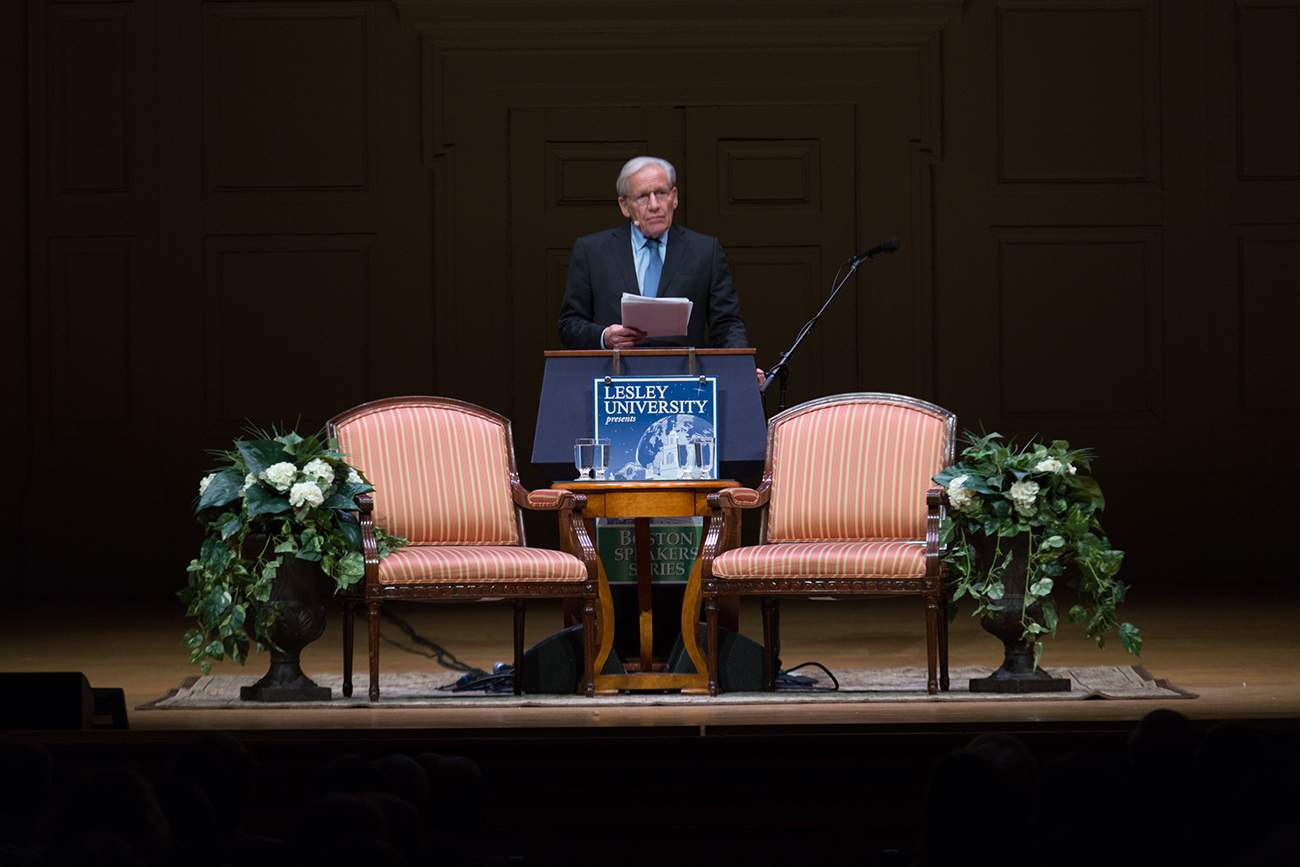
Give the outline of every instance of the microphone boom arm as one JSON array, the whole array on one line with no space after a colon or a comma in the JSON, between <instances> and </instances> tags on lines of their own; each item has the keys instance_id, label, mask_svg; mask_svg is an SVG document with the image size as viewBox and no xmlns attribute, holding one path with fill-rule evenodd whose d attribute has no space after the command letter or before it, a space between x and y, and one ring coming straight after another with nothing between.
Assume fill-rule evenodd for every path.
<instances>
[{"instance_id":1,"label":"microphone boom arm","mask_svg":"<svg viewBox=\"0 0 1300 867\"><path fill-rule=\"evenodd\" d=\"M763 393L776 375L784 371L788 362L804 339L818 323L820 319L844 284L856 271L859 263L853 263L848 272L833 289L831 294L821 308L808 322L804 324L791 346L783 352L780 359L766 374L767 378L759 393Z\"/></svg>"},{"instance_id":2,"label":"microphone boom arm","mask_svg":"<svg viewBox=\"0 0 1300 867\"><path fill-rule=\"evenodd\" d=\"M826 301L819 310L801 329L791 346L783 352L779 360L765 375L765 381L758 391L764 395L774 378L780 377L781 388L778 411L785 410L785 388L788 377L788 363L803 340L817 325L821 317L829 307L842 287L856 272L861 263L883 252L895 252L899 247L898 239L890 239L883 244L864 253L856 255L848 260L849 270L835 286Z\"/></svg>"}]
</instances>

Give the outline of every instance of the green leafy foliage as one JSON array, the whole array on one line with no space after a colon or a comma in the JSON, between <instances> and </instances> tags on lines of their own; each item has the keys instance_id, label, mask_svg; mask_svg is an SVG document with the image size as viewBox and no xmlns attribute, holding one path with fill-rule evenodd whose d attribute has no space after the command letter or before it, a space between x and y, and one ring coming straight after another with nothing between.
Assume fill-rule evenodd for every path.
<instances>
[{"instance_id":1,"label":"green leafy foliage","mask_svg":"<svg viewBox=\"0 0 1300 867\"><path fill-rule=\"evenodd\" d=\"M1040 634L1056 634L1058 618L1054 604L1044 604L1037 620L1029 608L1040 599L1045 602L1062 581L1077 590L1081 601L1065 615L1070 624L1084 624L1085 636L1104 648L1106 635L1118 631L1122 645L1135 656L1141 651L1141 632L1131 624L1117 625L1116 608L1124 599L1127 588L1116 576L1123 562L1123 552L1112 548L1096 515L1106 505L1100 486L1093 478L1078 471L1091 469L1092 452L1073 448L1062 439L1048 446L1034 442L1023 448L1007 443L999 432L977 435L967 432L960 460L932 477L947 491L948 509L940 531L953 602L969 596L975 603L974 616L1001 609L1013 541L1023 536L1028 542L1021 617L1025 639L1036 641L1035 666L1041 650Z\"/></svg>"},{"instance_id":2,"label":"green leafy foliage","mask_svg":"<svg viewBox=\"0 0 1300 867\"><path fill-rule=\"evenodd\" d=\"M230 659L243 665L249 653L269 648L278 612L270 597L281 564L292 558L316 562L335 583L336 592L362 581L365 571L360 528L354 513L356 496L375 490L320 433L309 436L249 429L249 438L236 440L232 450L214 452L224 464L203 479L193 511L207 532L197 556L187 567L188 584L178 592L198 626L187 631L181 643L190 650L189 661L209 674L212 662ZM380 558L406 542L375 528Z\"/></svg>"}]
</instances>

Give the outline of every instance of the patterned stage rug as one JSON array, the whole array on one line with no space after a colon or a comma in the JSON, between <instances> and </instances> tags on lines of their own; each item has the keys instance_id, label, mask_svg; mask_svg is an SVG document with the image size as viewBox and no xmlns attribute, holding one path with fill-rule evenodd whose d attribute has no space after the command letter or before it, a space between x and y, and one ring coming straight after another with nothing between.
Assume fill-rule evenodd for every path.
<instances>
[{"instance_id":1,"label":"patterned stage rug","mask_svg":"<svg viewBox=\"0 0 1300 867\"><path fill-rule=\"evenodd\" d=\"M239 687L256 683L261 674L200 676L188 678L176 689L136 710L247 708L255 704L259 708L460 708L507 707L732 705L845 702L976 702L1075 701L1087 699L1185 699L1197 696L1150 675L1140 666L1111 666L1049 669L1051 676L1072 678L1070 692L1024 694L971 693L967 681L990 675L990 667L968 666L950 670L951 690L931 696L926 693L926 670L918 667L834 671L841 688L832 692L830 679L822 672L815 672L818 688L784 688L776 692L733 692L715 696L636 692L590 698L565 695L515 695L508 693L458 692L447 689L459 676L453 672L429 673L381 674L381 699L373 704L366 699L368 676L364 671L354 676L354 696L343 698L340 674L309 675L319 685L331 688L333 698L327 702L240 702Z\"/></svg>"}]
</instances>

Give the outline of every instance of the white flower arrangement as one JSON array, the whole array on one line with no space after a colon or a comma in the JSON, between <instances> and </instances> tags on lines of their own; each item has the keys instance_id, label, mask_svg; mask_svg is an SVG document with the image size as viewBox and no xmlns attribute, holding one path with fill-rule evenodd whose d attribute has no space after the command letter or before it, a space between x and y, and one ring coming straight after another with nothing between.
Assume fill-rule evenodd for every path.
<instances>
[{"instance_id":1,"label":"white flower arrangement","mask_svg":"<svg viewBox=\"0 0 1300 867\"><path fill-rule=\"evenodd\" d=\"M1076 465L1090 469L1091 453L1058 440L1049 445L1032 444L1022 449L1003 442L1000 433L982 435L965 434L968 444L956 462L933 477L945 490L949 508L940 530L953 603L967 595L976 602L975 615L1002 610L1003 597L1016 597L1027 638L1056 633L1057 613L1049 594L1064 582L1078 591L1080 603L1069 610L1070 623L1086 623L1085 635L1104 647L1106 634L1117 631L1124 647L1137 656L1142 644L1141 632L1131 624L1118 622L1115 610L1128 588L1116 578L1124 553L1111 547L1096 516L1105 504L1099 485L1088 475L1078 475ZM1029 543L1024 588L1003 586L1013 542ZM1039 599L1045 600L1039 622L1027 612Z\"/></svg>"},{"instance_id":2,"label":"white flower arrangement","mask_svg":"<svg viewBox=\"0 0 1300 867\"><path fill-rule=\"evenodd\" d=\"M365 566L359 525L353 515L357 496L375 490L320 434L305 439L294 432L274 435L253 429L254 439L236 439L234 451L216 452L228 466L201 479L195 513L208 532L197 558L188 565L189 584L180 594L199 626L188 631L183 642L191 649L190 661L209 674L212 661L229 658L243 665L254 641L258 651L268 646L278 607L269 600L279 568L292 559L317 562L339 591L363 579ZM380 558L406 542L377 530Z\"/></svg>"}]
</instances>

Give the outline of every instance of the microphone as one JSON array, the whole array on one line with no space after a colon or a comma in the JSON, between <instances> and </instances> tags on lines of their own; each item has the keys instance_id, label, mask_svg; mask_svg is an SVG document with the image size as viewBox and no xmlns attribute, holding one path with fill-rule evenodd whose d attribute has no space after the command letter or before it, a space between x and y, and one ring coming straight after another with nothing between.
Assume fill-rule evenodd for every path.
<instances>
[{"instance_id":1,"label":"microphone","mask_svg":"<svg viewBox=\"0 0 1300 867\"><path fill-rule=\"evenodd\" d=\"M848 263L850 267L855 267L862 262L882 253L891 253L897 251L900 247L900 241L896 238L891 238L879 245L855 256L850 259Z\"/></svg>"}]
</instances>

